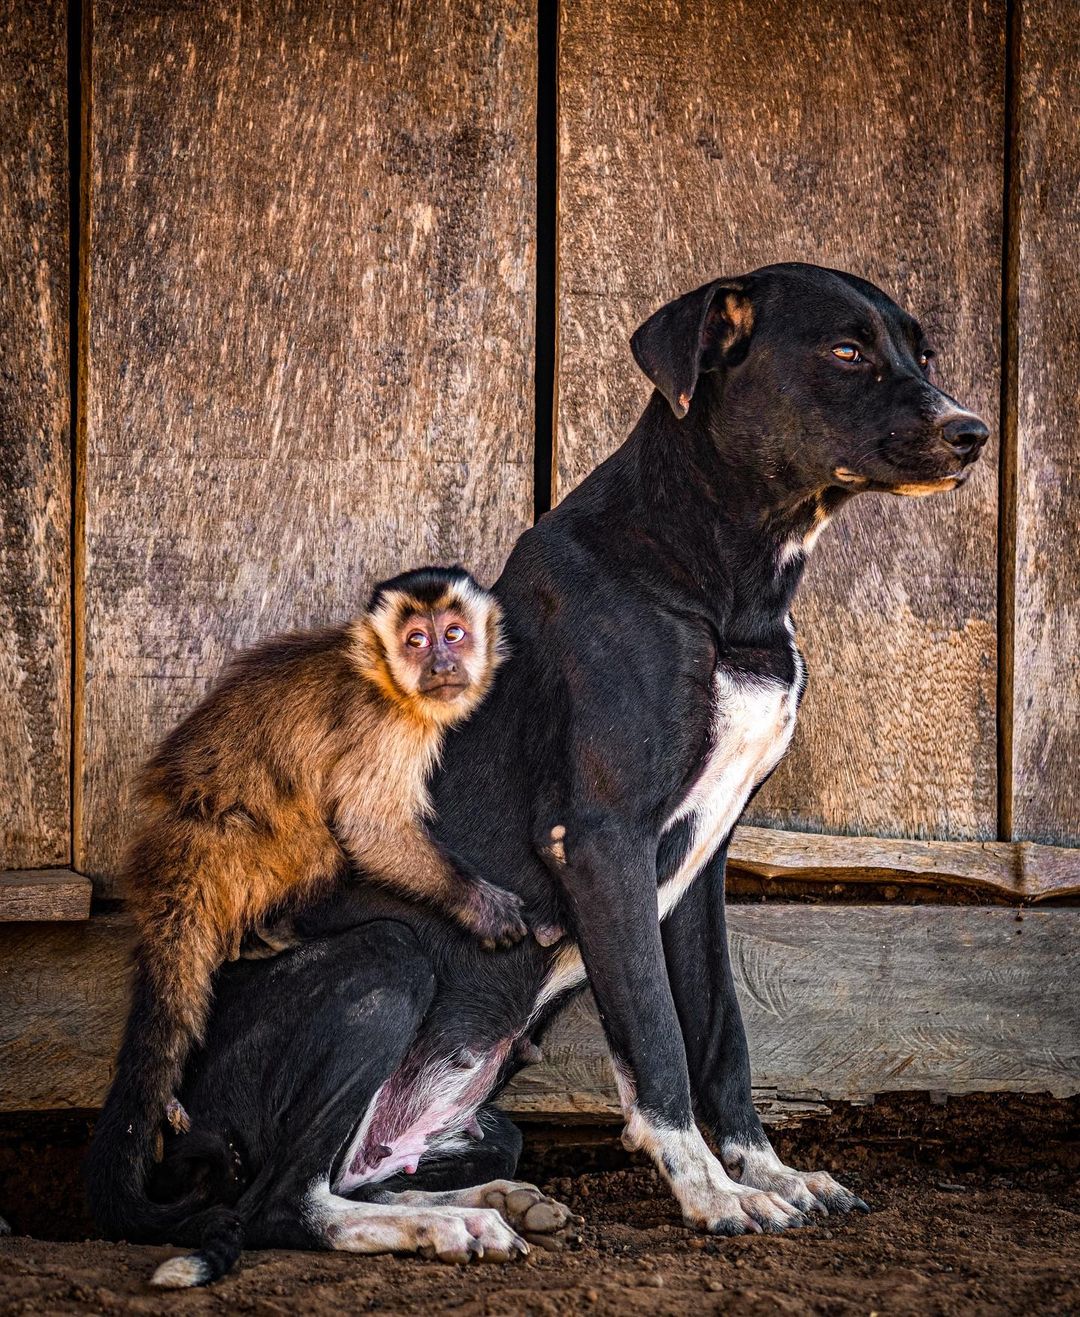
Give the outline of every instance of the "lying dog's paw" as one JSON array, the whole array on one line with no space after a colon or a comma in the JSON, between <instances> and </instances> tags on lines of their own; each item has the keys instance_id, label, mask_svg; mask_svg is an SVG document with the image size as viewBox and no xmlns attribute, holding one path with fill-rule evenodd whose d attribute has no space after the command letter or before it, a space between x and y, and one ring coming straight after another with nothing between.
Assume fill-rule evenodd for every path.
<instances>
[{"instance_id":1,"label":"lying dog's paw","mask_svg":"<svg viewBox=\"0 0 1080 1317\"><path fill-rule=\"evenodd\" d=\"M739 1183L748 1187L777 1194L803 1212L824 1215L831 1213L866 1212L871 1210L863 1200L838 1182L828 1172L801 1172L782 1163L770 1147L752 1148L729 1142L724 1146L722 1159L726 1169Z\"/></svg>"},{"instance_id":2,"label":"lying dog's paw","mask_svg":"<svg viewBox=\"0 0 1080 1317\"><path fill-rule=\"evenodd\" d=\"M515 1181L497 1181L483 1187L483 1201L500 1213L503 1218L531 1244L550 1250L557 1250L578 1240L577 1228L584 1221L563 1204L545 1195L533 1185Z\"/></svg>"},{"instance_id":3,"label":"lying dog's paw","mask_svg":"<svg viewBox=\"0 0 1080 1317\"><path fill-rule=\"evenodd\" d=\"M464 1263L472 1261L503 1263L528 1255L529 1245L508 1225L497 1211L478 1209L453 1220L442 1218L418 1225L416 1230L417 1252L421 1257L447 1262Z\"/></svg>"}]
</instances>

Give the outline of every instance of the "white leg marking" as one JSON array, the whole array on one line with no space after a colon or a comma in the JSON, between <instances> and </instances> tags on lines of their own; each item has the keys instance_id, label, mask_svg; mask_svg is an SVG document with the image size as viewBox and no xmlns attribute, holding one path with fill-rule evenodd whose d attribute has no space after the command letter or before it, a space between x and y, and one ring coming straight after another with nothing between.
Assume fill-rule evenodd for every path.
<instances>
[{"instance_id":1,"label":"white leg marking","mask_svg":"<svg viewBox=\"0 0 1080 1317\"><path fill-rule=\"evenodd\" d=\"M712 1154L697 1128L676 1129L651 1120L639 1109L633 1109L627 1122L622 1141L629 1148L646 1152L652 1159L672 1190L687 1223L713 1233L734 1234L765 1231L771 1233L806 1222L802 1213L777 1193L738 1183L730 1178L720 1161Z\"/></svg>"},{"instance_id":2,"label":"white leg marking","mask_svg":"<svg viewBox=\"0 0 1080 1317\"><path fill-rule=\"evenodd\" d=\"M368 1254L393 1252L412 1253L446 1262L464 1263L474 1260L505 1262L528 1254L529 1247L493 1208L473 1208L460 1206L390 1203L358 1203L333 1194L325 1178L311 1184L303 1208L313 1227L331 1249Z\"/></svg>"},{"instance_id":3,"label":"white leg marking","mask_svg":"<svg viewBox=\"0 0 1080 1317\"><path fill-rule=\"evenodd\" d=\"M865 1202L838 1182L827 1172L801 1172L783 1163L770 1145L752 1146L735 1139L727 1139L721 1147L721 1160L732 1177L741 1184L778 1194L804 1212L827 1214L831 1211L846 1212L853 1210L868 1211Z\"/></svg>"}]
</instances>

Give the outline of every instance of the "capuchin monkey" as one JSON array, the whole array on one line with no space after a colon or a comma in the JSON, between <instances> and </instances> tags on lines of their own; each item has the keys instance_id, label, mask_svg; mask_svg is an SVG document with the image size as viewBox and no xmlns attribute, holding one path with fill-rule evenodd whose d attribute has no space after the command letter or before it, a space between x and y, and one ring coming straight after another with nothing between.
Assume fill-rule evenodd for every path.
<instances>
[{"instance_id":1,"label":"capuchin monkey","mask_svg":"<svg viewBox=\"0 0 1080 1317\"><path fill-rule=\"evenodd\" d=\"M480 878L438 848L423 825L431 807L427 785L448 728L468 717L484 698L503 655L499 604L463 570L427 567L377 585L364 616L340 627L279 637L237 657L202 704L165 739L142 772L138 790L143 815L126 860L123 886L137 926L133 996L124 1043L95 1144L118 1165L91 1167L91 1188L108 1220L110 1193L141 1192L163 1113L178 1130L187 1128L186 1114L173 1096L190 1049L203 1038L216 968L238 954L244 934L255 928L275 950L289 944L288 921L266 928L267 919L321 893L352 866L399 893L434 906L490 948L519 941L527 932L519 897Z\"/></svg>"}]
</instances>

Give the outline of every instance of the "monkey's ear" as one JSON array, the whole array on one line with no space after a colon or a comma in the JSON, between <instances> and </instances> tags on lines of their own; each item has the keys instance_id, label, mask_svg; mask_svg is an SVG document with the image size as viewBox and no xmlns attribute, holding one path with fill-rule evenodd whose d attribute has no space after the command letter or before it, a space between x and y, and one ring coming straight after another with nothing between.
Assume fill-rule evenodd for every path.
<instances>
[{"instance_id":1,"label":"monkey's ear","mask_svg":"<svg viewBox=\"0 0 1080 1317\"><path fill-rule=\"evenodd\" d=\"M745 279L724 279L711 282L663 306L638 328L631 339L631 349L638 365L667 400L677 418L682 419L688 412L700 374L736 363L745 353L753 326L753 310Z\"/></svg>"}]
</instances>

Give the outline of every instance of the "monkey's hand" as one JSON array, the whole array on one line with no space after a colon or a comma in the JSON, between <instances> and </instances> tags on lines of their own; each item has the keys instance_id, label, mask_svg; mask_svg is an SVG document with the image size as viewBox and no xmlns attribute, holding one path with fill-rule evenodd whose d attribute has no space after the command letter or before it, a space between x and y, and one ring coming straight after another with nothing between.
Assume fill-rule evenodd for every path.
<instances>
[{"instance_id":1,"label":"monkey's hand","mask_svg":"<svg viewBox=\"0 0 1080 1317\"><path fill-rule=\"evenodd\" d=\"M493 950L497 947L508 947L522 940L530 932L523 916L523 904L520 897L506 889L498 887L477 876L462 874L464 894L454 913L457 920L465 929L479 939L484 949Z\"/></svg>"},{"instance_id":2,"label":"monkey's hand","mask_svg":"<svg viewBox=\"0 0 1080 1317\"><path fill-rule=\"evenodd\" d=\"M189 1133L192 1127L190 1117L186 1110L177 1098L173 1096L166 1105L165 1112L166 1119L173 1130L176 1134Z\"/></svg>"}]
</instances>

